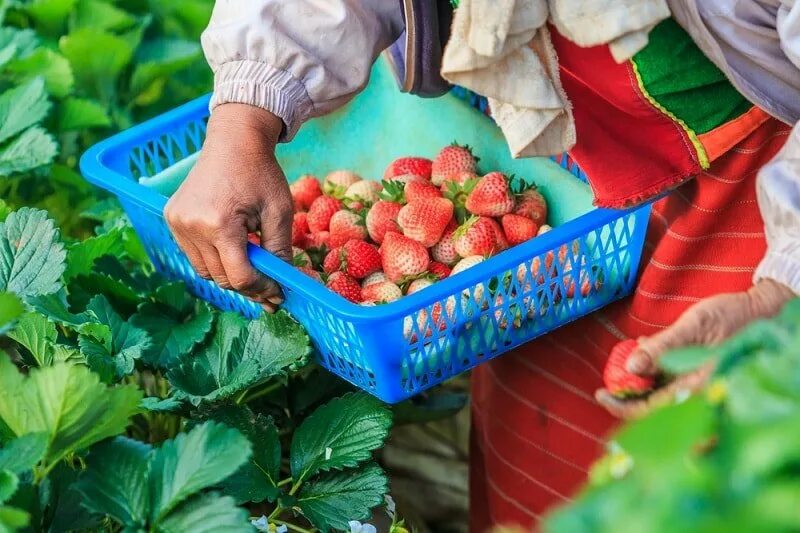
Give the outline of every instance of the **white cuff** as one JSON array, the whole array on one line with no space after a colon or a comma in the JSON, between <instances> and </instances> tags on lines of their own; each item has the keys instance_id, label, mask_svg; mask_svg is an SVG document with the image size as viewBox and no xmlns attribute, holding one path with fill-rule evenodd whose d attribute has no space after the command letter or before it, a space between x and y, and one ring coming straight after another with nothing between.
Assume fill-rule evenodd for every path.
<instances>
[{"instance_id":1,"label":"white cuff","mask_svg":"<svg viewBox=\"0 0 800 533\"><path fill-rule=\"evenodd\" d=\"M770 245L766 255L755 271L754 278L754 283L766 278L776 281L783 284L792 290L795 294L800 295L800 253L800 243L775 243L777 246Z\"/></svg>"}]
</instances>

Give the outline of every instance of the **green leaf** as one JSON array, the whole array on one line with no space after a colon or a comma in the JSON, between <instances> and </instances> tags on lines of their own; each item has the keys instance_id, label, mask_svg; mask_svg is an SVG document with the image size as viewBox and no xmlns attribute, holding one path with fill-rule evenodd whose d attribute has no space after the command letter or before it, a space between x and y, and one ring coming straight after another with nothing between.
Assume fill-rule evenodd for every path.
<instances>
[{"instance_id":1,"label":"green leaf","mask_svg":"<svg viewBox=\"0 0 800 533\"><path fill-rule=\"evenodd\" d=\"M46 317L38 313L31 312L24 314L15 328L7 336L16 341L28 350L33 359L26 361L31 366L50 366L53 362L53 345L57 339L57 332L55 324Z\"/></svg>"},{"instance_id":2,"label":"green leaf","mask_svg":"<svg viewBox=\"0 0 800 533\"><path fill-rule=\"evenodd\" d=\"M16 491L19 484L19 480L17 476L11 472L0 469L0 504L6 502Z\"/></svg>"},{"instance_id":3,"label":"green leaf","mask_svg":"<svg viewBox=\"0 0 800 533\"><path fill-rule=\"evenodd\" d=\"M110 362L113 367L115 376L120 378L131 373L134 367L134 361L140 358L151 347L151 340L147 332L133 325L131 321L125 321L116 312L104 296L98 294L90 303L88 308L97 318L99 324L108 327L108 334L103 330L89 331L83 327L79 340L80 351L85 356L90 367L107 368Z\"/></svg>"},{"instance_id":4,"label":"green leaf","mask_svg":"<svg viewBox=\"0 0 800 533\"><path fill-rule=\"evenodd\" d=\"M147 397L142 400L141 405L142 408L148 411L158 413L175 413L180 411L184 404L180 401L173 398L169 398L161 399L157 397Z\"/></svg>"},{"instance_id":5,"label":"green leaf","mask_svg":"<svg viewBox=\"0 0 800 533\"><path fill-rule=\"evenodd\" d=\"M131 320L134 325L148 332L152 339L152 348L142 357L145 363L157 368L170 368L181 358L189 354L196 344L200 343L211 329L213 322L213 314L211 308L207 303L194 299L188 292L183 282L161 286L155 293L156 302L144 302ZM166 294L174 292L177 288L179 295L177 299L173 299L167 303L162 303Z\"/></svg>"},{"instance_id":6,"label":"green leaf","mask_svg":"<svg viewBox=\"0 0 800 533\"><path fill-rule=\"evenodd\" d=\"M30 521L30 515L25 511L11 507L4 506L0 506L0 533L9 533L17 531L27 526Z\"/></svg>"},{"instance_id":7,"label":"green leaf","mask_svg":"<svg viewBox=\"0 0 800 533\"><path fill-rule=\"evenodd\" d=\"M374 464L368 464L355 471L347 471L327 474L304 485L298 496L297 505L313 525L324 532L334 529L349 530L348 521L369 519L373 508L383 503L385 495L388 491L388 480L380 467Z\"/></svg>"},{"instance_id":8,"label":"green leaf","mask_svg":"<svg viewBox=\"0 0 800 533\"><path fill-rule=\"evenodd\" d=\"M34 432L25 434L10 441L0 450L0 470L5 470L18 475L30 470L43 458L47 448L48 442L48 434L44 432Z\"/></svg>"},{"instance_id":9,"label":"green leaf","mask_svg":"<svg viewBox=\"0 0 800 533\"><path fill-rule=\"evenodd\" d=\"M90 96L96 98L105 103L112 102L116 94L116 87L118 78L123 69L130 63L133 55L133 49L126 39L101 30L90 28L83 28L75 31L61 38L59 45L62 52L71 64L78 86L82 87Z\"/></svg>"},{"instance_id":10,"label":"green leaf","mask_svg":"<svg viewBox=\"0 0 800 533\"><path fill-rule=\"evenodd\" d=\"M58 152L58 147L52 136L41 127L31 127L0 150L0 177L37 168L51 163Z\"/></svg>"},{"instance_id":11,"label":"green leaf","mask_svg":"<svg viewBox=\"0 0 800 533\"><path fill-rule=\"evenodd\" d=\"M61 131L80 130L101 127L111 127L112 121L104 106L94 100L78 98L69 98L64 101L59 110L59 128Z\"/></svg>"},{"instance_id":12,"label":"green leaf","mask_svg":"<svg viewBox=\"0 0 800 533\"><path fill-rule=\"evenodd\" d=\"M67 264L64 276L67 280L79 274L87 274L92 272L95 260L106 255L120 256L124 251L124 244L122 241L122 230L114 230L103 235L92 237L75 243L69 246L67 250Z\"/></svg>"},{"instance_id":13,"label":"green leaf","mask_svg":"<svg viewBox=\"0 0 800 533\"><path fill-rule=\"evenodd\" d=\"M291 465L292 475L296 482L307 478L317 472L356 466L360 463L370 458L372 451L382 446L388 434L391 424L391 413L380 401L365 393L352 393L328 402L306 418L294 434L291 445Z\"/></svg>"},{"instance_id":14,"label":"green leaf","mask_svg":"<svg viewBox=\"0 0 800 533\"><path fill-rule=\"evenodd\" d=\"M12 293L0 292L0 335L4 334L13 327L15 323L24 312L24 308L20 300Z\"/></svg>"},{"instance_id":15,"label":"green leaf","mask_svg":"<svg viewBox=\"0 0 800 533\"><path fill-rule=\"evenodd\" d=\"M659 366L666 372L677 375L690 372L699 368L716 357L716 353L712 348L704 347L691 347L674 350L664 355L663 355L659 362Z\"/></svg>"},{"instance_id":16,"label":"green leaf","mask_svg":"<svg viewBox=\"0 0 800 533\"><path fill-rule=\"evenodd\" d=\"M62 31L70 13L75 6L77 0L33 0L22 5L24 10L36 23L37 28L51 36L55 36Z\"/></svg>"},{"instance_id":17,"label":"green leaf","mask_svg":"<svg viewBox=\"0 0 800 533\"><path fill-rule=\"evenodd\" d=\"M194 493L220 483L239 469L251 457L251 447L249 441L238 431L213 422L207 422L194 428L188 433L179 435L173 440L165 442L157 452L151 464L150 490L152 505L150 513L150 521L157 524L182 502Z\"/></svg>"},{"instance_id":18,"label":"green leaf","mask_svg":"<svg viewBox=\"0 0 800 533\"><path fill-rule=\"evenodd\" d=\"M46 212L28 208L22 208L10 215L0 226L0 291L4 290L16 293L20 297L34 296L56 292L61 287L60 278L64 270L65 251L52 220L48 219Z\"/></svg>"},{"instance_id":19,"label":"green leaf","mask_svg":"<svg viewBox=\"0 0 800 533\"><path fill-rule=\"evenodd\" d=\"M236 507L233 499L227 496L221 496L214 492L198 495L188 500L166 516L159 524L159 531L166 533L216 533L220 532L243 533L250 533L254 530L248 520L249 513L244 509Z\"/></svg>"},{"instance_id":20,"label":"green leaf","mask_svg":"<svg viewBox=\"0 0 800 533\"><path fill-rule=\"evenodd\" d=\"M100 443L93 447L88 457L86 470L75 488L83 495L82 504L88 509L97 513L110 516L129 528L145 528L148 519L150 498L148 477L150 461L153 451L149 445L123 437Z\"/></svg>"},{"instance_id":21,"label":"green leaf","mask_svg":"<svg viewBox=\"0 0 800 533\"><path fill-rule=\"evenodd\" d=\"M116 7L110 3L99 0L80 0L75 11L73 22L76 29L86 28L97 30L108 30L117 31L126 29L132 26L136 21L135 17L123 10Z\"/></svg>"},{"instance_id":22,"label":"green leaf","mask_svg":"<svg viewBox=\"0 0 800 533\"><path fill-rule=\"evenodd\" d=\"M200 58L201 54L199 43L195 40L191 41L174 39L157 39L144 42L137 52L137 58L138 63L133 73L131 83L131 91L135 96L137 105L149 105L158 100L161 95L164 85L168 78L176 72L189 66Z\"/></svg>"},{"instance_id":23,"label":"green leaf","mask_svg":"<svg viewBox=\"0 0 800 533\"><path fill-rule=\"evenodd\" d=\"M0 95L0 143L42 121L46 116L50 108L43 78L36 78L6 91ZM1 169L0 174L5 174Z\"/></svg>"},{"instance_id":24,"label":"green leaf","mask_svg":"<svg viewBox=\"0 0 800 533\"><path fill-rule=\"evenodd\" d=\"M31 53L10 62L6 65L6 71L10 77L18 82L31 80L40 76L44 81L46 91L56 98L63 98L72 92L74 85L74 77L68 60L62 55L55 51L48 48L39 48Z\"/></svg>"},{"instance_id":25,"label":"green leaf","mask_svg":"<svg viewBox=\"0 0 800 533\"><path fill-rule=\"evenodd\" d=\"M6 356L0 356L0 418L13 434L18 436L33 432L47 432L49 439L45 465L53 465L68 454L84 449L99 441L123 432L128 425L130 417L137 412L143 394L134 386L107 387L99 382L98 377L83 366L62 363L40 369L33 369L24 378Z\"/></svg>"},{"instance_id":26,"label":"green leaf","mask_svg":"<svg viewBox=\"0 0 800 533\"><path fill-rule=\"evenodd\" d=\"M229 398L271 377L284 373L286 368L304 364L310 352L309 339L301 327L285 311L270 315L265 315L245 326L243 320L237 315L230 313L222 314L218 320L214 335L208 345L198 354L184 361L178 366L170 370L168 378L175 388L177 398L186 398L197 406L203 401L212 402Z\"/></svg>"},{"instance_id":27,"label":"green leaf","mask_svg":"<svg viewBox=\"0 0 800 533\"><path fill-rule=\"evenodd\" d=\"M33 30L27 29L19 29L5 26L0 28L0 50L9 47L13 48L16 56L24 56L33 52L39 43L39 38Z\"/></svg>"},{"instance_id":28,"label":"green leaf","mask_svg":"<svg viewBox=\"0 0 800 533\"><path fill-rule=\"evenodd\" d=\"M42 520L44 528L50 533L72 533L76 531L101 531L100 516L91 512L82 506L83 497L76 489L79 471L69 466L65 461L57 465L47 476L43 484L45 488L40 491L40 500L45 508L45 515Z\"/></svg>"},{"instance_id":29,"label":"green leaf","mask_svg":"<svg viewBox=\"0 0 800 533\"><path fill-rule=\"evenodd\" d=\"M278 431L272 419L261 414L254 414L250 409L231 406L226 406L213 412L210 419L223 423L238 430L247 437L253 447L253 456L238 471L222 483L224 493L231 496L239 503L252 502L258 503L265 500L274 501L280 493L277 485L279 478L281 463L281 447Z\"/></svg>"},{"instance_id":30,"label":"green leaf","mask_svg":"<svg viewBox=\"0 0 800 533\"><path fill-rule=\"evenodd\" d=\"M2 199L0 199L0 222L4 222L9 215L11 214L12 210L10 206Z\"/></svg>"},{"instance_id":31,"label":"green leaf","mask_svg":"<svg viewBox=\"0 0 800 533\"><path fill-rule=\"evenodd\" d=\"M67 301L66 294L63 289L53 293L32 297L27 299L27 303L36 311L40 313L59 324L79 329L85 324L98 321L97 317L90 311L86 311L76 314L70 311Z\"/></svg>"}]
</instances>

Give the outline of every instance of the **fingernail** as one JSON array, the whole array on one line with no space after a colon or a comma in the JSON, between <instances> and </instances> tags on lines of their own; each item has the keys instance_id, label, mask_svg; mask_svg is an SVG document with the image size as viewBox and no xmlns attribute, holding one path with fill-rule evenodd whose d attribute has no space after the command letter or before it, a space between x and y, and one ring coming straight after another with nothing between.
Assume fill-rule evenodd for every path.
<instances>
[{"instance_id":1,"label":"fingernail","mask_svg":"<svg viewBox=\"0 0 800 533\"><path fill-rule=\"evenodd\" d=\"M626 368L628 372L634 373L638 373L644 371L646 367L646 363L643 357L639 356L634 356L629 358L626 364Z\"/></svg>"},{"instance_id":2,"label":"fingernail","mask_svg":"<svg viewBox=\"0 0 800 533\"><path fill-rule=\"evenodd\" d=\"M276 306L281 305L284 301L283 297L277 296L272 296L274 297L269 297L268 296L267 301Z\"/></svg>"}]
</instances>

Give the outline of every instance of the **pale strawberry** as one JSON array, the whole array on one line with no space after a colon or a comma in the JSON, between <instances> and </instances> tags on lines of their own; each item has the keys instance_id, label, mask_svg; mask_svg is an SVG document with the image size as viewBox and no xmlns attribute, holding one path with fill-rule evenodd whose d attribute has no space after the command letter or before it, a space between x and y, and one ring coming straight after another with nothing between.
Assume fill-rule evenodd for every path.
<instances>
[{"instance_id":1,"label":"pale strawberry","mask_svg":"<svg viewBox=\"0 0 800 533\"><path fill-rule=\"evenodd\" d=\"M330 239L330 247L338 247L343 245L351 239L364 240L367 238L367 231L363 215L347 210L339 210L331 217L329 225Z\"/></svg>"},{"instance_id":2,"label":"pale strawberry","mask_svg":"<svg viewBox=\"0 0 800 533\"><path fill-rule=\"evenodd\" d=\"M325 196L320 196L312 203L307 214L307 222L311 233L322 231L328 231L331 218L336 212L340 210L342 205L339 200Z\"/></svg>"},{"instance_id":3,"label":"pale strawberry","mask_svg":"<svg viewBox=\"0 0 800 533\"><path fill-rule=\"evenodd\" d=\"M314 270L309 266L297 266L296 269L302 272L316 281L322 283L322 278L320 273Z\"/></svg>"},{"instance_id":4,"label":"pale strawberry","mask_svg":"<svg viewBox=\"0 0 800 533\"><path fill-rule=\"evenodd\" d=\"M502 227L509 244L514 246L536 237L539 229L538 225L530 218L514 214L507 214L502 217Z\"/></svg>"},{"instance_id":5,"label":"pale strawberry","mask_svg":"<svg viewBox=\"0 0 800 533\"><path fill-rule=\"evenodd\" d=\"M341 268L352 277L358 280L381 270L382 262L380 254L375 246L361 240L354 239L349 241L342 247L341 254Z\"/></svg>"},{"instance_id":6,"label":"pale strawberry","mask_svg":"<svg viewBox=\"0 0 800 533\"><path fill-rule=\"evenodd\" d=\"M480 179L469 194L464 205L471 214L490 217L499 217L511 212L515 205L515 201L509 187L508 178L500 172L491 172Z\"/></svg>"},{"instance_id":7,"label":"pale strawberry","mask_svg":"<svg viewBox=\"0 0 800 533\"><path fill-rule=\"evenodd\" d=\"M365 277L362 281L362 288L366 288L368 286L372 284L381 282L387 280L385 273L382 271L377 271Z\"/></svg>"},{"instance_id":8,"label":"pale strawberry","mask_svg":"<svg viewBox=\"0 0 800 533\"><path fill-rule=\"evenodd\" d=\"M402 157L393 161L387 168L384 174L383 180L390 180L398 176L409 174L419 176L427 180L431 179L432 160L420 157Z\"/></svg>"},{"instance_id":9,"label":"pale strawberry","mask_svg":"<svg viewBox=\"0 0 800 533\"><path fill-rule=\"evenodd\" d=\"M312 263L309 256L303 249L293 246L292 257L292 265L299 267L311 267Z\"/></svg>"},{"instance_id":10,"label":"pale strawberry","mask_svg":"<svg viewBox=\"0 0 800 533\"><path fill-rule=\"evenodd\" d=\"M542 224L537 232L537 236L542 235L552 230L553 229L550 225L546 224Z\"/></svg>"},{"instance_id":11,"label":"pale strawberry","mask_svg":"<svg viewBox=\"0 0 800 533\"><path fill-rule=\"evenodd\" d=\"M491 219L483 217L472 217L463 224L453 233L455 251L462 257L475 256L489 256L496 252L498 247L496 231Z\"/></svg>"},{"instance_id":12,"label":"pale strawberry","mask_svg":"<svg viewBox=\"0 0 800 533\"><path fill-rule=\"evenodd\" d=\"M441 193L446 193L451 185L451 183L462 187L469 182L476 183L480 178L475 172L465 171L451 176L451 177L441 183L440 187Z\"/></svg>"},{"instance_id":13,"label":"pale strawberry","mask_svg":"<svg viewBox=\"0 0 800 533\"><path fill-rule=\"evenodd\" d=\"M484 261L486 257L479 255L475 255L473 256L465 257L458 262L453 268L451 273L451 277L456 275ZM471 294L474 301L481 303L484 292L484 285L481 283L471 288L464 289L461 294L468 299Z\"/></svg>"},{"instance_id":14,"label":"pale strawberry","mask_svg":"<svg viewBox=\"0 0 800 533\"><path fill-rule=\"evenodd\" d=\"M306 244L306 239L305 237L309 230L307 218L307 213L303 212L294 213L291 232L292 238L292 245L302 248L305 248Z\"/></svg>"},{"instance_id":15,"label":"pale strawberry","mask_svg":"<svg viewBox=\"0 0 800 533\"><path fill-rule=\"evenodd\" d=\"M330 173L326 176L323 182L322 189L325 195L339 199L343 198L348 188L355 183L360 181L363 179L353 172L346 170L338 170Z\"/></svg>"},{"instance_id":16,"label":"pale strawberry","mask_svg":"<svg viewBox=\"0 0 800 533\"><path fill-rule=\"evenodd\" d=\"M427 249L416 241L396 232L388 232L380 249L383 269L388 279L396 283L400 283L406 278L416 276L423 273L427 270L430 260Z\"/></svg>"},{"instance_id":17,"label":"pale strawberry","mask_svg":"<svg viewBox=\"0 0 800 533\"><path fill-rule=\"evenodd\" d=\"M545 225L547 218L548 210L546 201L540 192L534 187L521 192L516 199L516 204L513 209L513 213L519 215L524 216L532 220L540 226Z\"/></svg>"},{"instance_id":18,"label":"pale strawberry","mask_svg":"<svg viewBox=\"0 0 800 533\"><path fill-rule=\"evenodd\" d=\"M473 155L469 146L463 146L453 143L440 151L434 159L432 163L431 174L431 180L435 185L439 186L452 176L464 172L474 172L477 160Z\"/></svg>"},{"instance_id":19,"label":"pale strawberry","mask_svg":"<svg viewBox=\"0 0 800 533\"><path fill-rule=\"evenodd\" d=\"M409 283L406 289L406 294L408 295L413 294L430 286L434 284L433 280L426 278L419 278Z\"/></svg>"},{"instance_id":20,"label":"pale strawberry","mask_svg":"<svg viewBox=\"0 0 800 533\"><path fill-rule=\"evenodd\" d=\"M451 268L445 264L436 261L432 261L429 265L428 272L434 277L438 280L441 280L448 277L451 272Z\"/></svg>"},{"instance_id":21,"label":"pale strawberry","mask_svg":"<svg viewBox=\"0 0 800 533\"><path fill-rule=\"evenodd\" d=\"M323 249L329 247L330 235L328 231L311 232L305 236L305 247L307 250L312 249Z\"/></svg>"},{"instance_id":22,"label":"pale strawberry","mask_svg":"<svg viewBox=\"0 0 800 533\"><path fill-rule=\"evenodd\" d=\"M316 177L309 175L304 175L297 179L294 183L290 184L290 191L297 211L308 210L315 199L322 195L322 190Z\"/></svg>"},{"instance_id":23,"label":"pale strawberry","mask_svg":"<svg viewBox=\"0 0 800 533\"><path fill-rule=\"evenodd\" d=\"M433 259L438 262L447 265L452 265L458 261L460 257L455 249L453 234L458 227L454 220L451 221L446 228L439 242L434 245L431 249L431 254Z\"/></svg>"},{"instance_id":24,"label":"pale strawberry","mask_svg":"<svg viewBox=\"0 0 800 533\"><path fill-rule=\"evenodd\" d=\"M363 301L361 286L357 281L344 272L333 272L328 278L327 287L349 301L355 303L359 303Z\"/></svg>"},{"instance_id":25,"label":"pale strawberry","mask_svg":"<svg viewBox=\"0 0 800 533\"><path fill-rule=\"evenodd\" d=\"M366 225L369 236L375 242L379 244L383 242L385 234L389 231L399 231L399 227L397 224L397 217L402 207L399 203L391 202L382 200L377 202L369 211L366 217Z\"/></svg>"},{"instance_id":26,"label":"pale strawberry","mask_svg":"<svg viewBox=\"0 0 800 533\"><path fill-rule=\"evenodd\" d=\"M335 247L326 254L322 264L322 268L324 272L330 274L334 272L342 270L342 247Z\"/></svg>"},{"instance_id":27,"label":"pale strawberry","mask_svg":"<svg viewBox=\"0 0 800 533\"><path fill-rule=\"evenodd\" d=\"M370 206L379 200L379 194L383 187L379 182L368 180L361 180L348 187L344 195L344 202L352 210L358 210Z\"/></svg>"},{"instance_id":28,"label":"pale strawberry","mask_svg":"<svg viewBox=\"0 0 800 533\"><path fill-rule=\"evenodd\" d=\"M410 203L414 201L429 198L437 198L442 197L442 192L428 181L420 179L410 181L405 185L404 192L406 202Z\"/></svg>"},{"instance_id":29,"label":"pale strawberry","mask_svg":"<svg viewBox=\"0 0 800 533\"><path fill-rule=\"evenodd\" d=\"M388 303L400 299L403 295L401 290L398 286L390 281L385 280L374 283L362 288L362 296L365 301L377 303Z\"/></svg>"},{"instance_id":30,"label":"pale strawberry","mask_svg":"<svg viewBox=\"0 0 800 533\"><path fill-rule=\"evenodd\" d=\"M437 197L419 200L411 202L402 208L398 214L397 222L404 235L420 243L427 248L436 244L440 239L445 229L453 216L453 205L449 200Z\"/></svg>"}]
</instances>

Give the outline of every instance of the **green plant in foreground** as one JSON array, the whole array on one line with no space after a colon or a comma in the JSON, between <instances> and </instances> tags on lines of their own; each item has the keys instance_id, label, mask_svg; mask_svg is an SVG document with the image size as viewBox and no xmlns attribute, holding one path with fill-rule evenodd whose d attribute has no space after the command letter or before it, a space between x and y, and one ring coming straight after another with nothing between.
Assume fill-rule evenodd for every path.
<instances>
[{"instance_id":1,"label":"green plant in foreground","mask_svg":"<svg viewBox=\"0 0 800 533\"><path fill-rule=\"evenodd\" d=\"M685 349L666 356L662 364L667 371L679 374L717 358L717 370L705 393L656 411L641 420L625 425L615 436L608 455L593 467L590 484L576 501L550 517L544 529L555 532L606 531L690 532L725 531L795 531L800 529L800 375L800 300L793 300L776 319L755 322L719 347Z\"/></svg>"}]
</instances>

